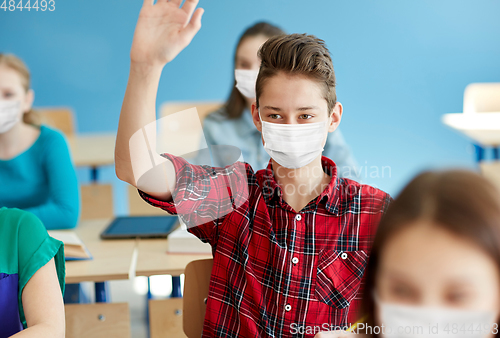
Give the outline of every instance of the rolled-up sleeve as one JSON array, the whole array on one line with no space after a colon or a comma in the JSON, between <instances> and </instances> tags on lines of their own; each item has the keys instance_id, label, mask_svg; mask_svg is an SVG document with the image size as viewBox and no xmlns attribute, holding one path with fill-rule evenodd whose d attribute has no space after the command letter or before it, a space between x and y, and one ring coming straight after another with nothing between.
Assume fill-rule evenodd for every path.
<instances>
[{"instance_id":1,"label":"rolled-up sleeve","mask_svg":"<svg viewBox=\"0 0 500 338\"><path fill-rule=\"evenodd\" d=\"M139 191L140 196L151 205L162 209L171 214L177 214L187 226L189 231L205 242L215 245L217 241L218 228L222 223L226 215L248 202L248 184L247 171L252 169L247 163L237 162L224 168L196 165L190 164L183 158L168 154L164 154L163 156L170 160L174 167L176 175L176 184L170 201L161 201L140 190Z\"/></svg>"}]
</instances>

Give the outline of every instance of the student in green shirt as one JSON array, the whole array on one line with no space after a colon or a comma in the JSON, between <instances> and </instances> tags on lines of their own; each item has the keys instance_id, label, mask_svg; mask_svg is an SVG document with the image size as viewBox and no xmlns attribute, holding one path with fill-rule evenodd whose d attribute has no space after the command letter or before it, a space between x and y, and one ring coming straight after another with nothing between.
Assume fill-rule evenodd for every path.
<instances>
[{"instance_id":1,"label":"student in green shirt","mask_svg":"<svg viewBox=\"0 0 500 338\"><path fill-rule=\"evenodd\" d=\"M26 337L65 337L65 323L63 299L65 270L63 243L49 236L44 226L39 219L30 212L2 207L0 211L0 338L13 336L21 338Z\"/></svg>"}]
</instances>

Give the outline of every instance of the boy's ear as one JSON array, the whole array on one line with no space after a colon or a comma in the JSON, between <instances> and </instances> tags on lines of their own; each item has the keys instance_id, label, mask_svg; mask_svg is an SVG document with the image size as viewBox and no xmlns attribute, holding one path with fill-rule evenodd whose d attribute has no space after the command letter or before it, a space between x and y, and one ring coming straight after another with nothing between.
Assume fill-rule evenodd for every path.
<instances>
[{"instance_id":1,"label":"boy's ear","mask_svg":"<svg viewBox=\"0 0 500 338\"><path fill-rule=\"evenodd\" d=\"M262 133L262 126L261 121L259 117L259 114L257 106L255 101L254 101L251 106L252 116L254 124L260 133L261 131Z\"/></svg>"},{"instance_id":2,"label":"boy's ear","mask_svg":"<svg viewBox=\"0 0 500 338\"><path fill-rule=\"evenodd\" d=\"M329 120L328 132L332 132L336 130L338 127L340 123L343 111L343 107L341 103L337 102L333 109L331 114Z\"/></svg>"}]
</instances>

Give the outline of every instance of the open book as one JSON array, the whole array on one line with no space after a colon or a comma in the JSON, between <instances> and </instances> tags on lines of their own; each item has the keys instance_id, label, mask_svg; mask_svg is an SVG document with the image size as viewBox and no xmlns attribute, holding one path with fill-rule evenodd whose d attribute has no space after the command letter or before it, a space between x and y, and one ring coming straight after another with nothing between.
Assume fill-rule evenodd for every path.
<instances>
[{"instance_id":1,"label":"open book","mask_svg":"<svg viewBox=\"0 0 500 338\"><path fill-rule=\"evenodd\" d=\"M48 232L49 236L61 241L64 243L64 248L65 260L82 260L93 259L90 253L82 241L74 231L62 230L52 230Z\"/></svg>"},{"instance_id":2,"label":"open book","mask_svg":"<svg viewBox=\"0 0 500 338\"><path fill-rule=\"evenodd\" d=\"M195 236L187 231L185 224L181 220L181 226L168 235L167 248L167 253L175 253L198 254L211 254L212 250L211 245L203 242Z\"/></svg>"}]
</instances>

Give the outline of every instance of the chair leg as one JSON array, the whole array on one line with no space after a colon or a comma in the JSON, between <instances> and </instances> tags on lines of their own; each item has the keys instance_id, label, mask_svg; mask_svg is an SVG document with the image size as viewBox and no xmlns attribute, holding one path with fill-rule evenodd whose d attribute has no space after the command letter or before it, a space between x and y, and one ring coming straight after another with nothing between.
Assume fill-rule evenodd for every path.
<instances>
[{"instance_id":1,"label":"chair leg","mask_svg":"<svg viewBox=\"0 0 500 338\"><path fill-rule=\"evenodd\" d=\"M181 283L180 276L172 276L172 291L170 297L173 298L178 298L182 297ZM151 286L150 279L148 276L148 288L146 300L147 301L146 312L146 321L148 324L148 337L150 336L149 317L150 316L149 309L149 300L153 298L151 291Z\"/></svg>"},{"instance_id":2,"label":"chair leg","mask_svg":"<svg viewBox=\"0 0 500 338\"><path fill-rule=\"evenodd\" d=\"M175 298L182 297L182 292L181 287L180 276L172 276L172 289L171 298Z\"/></svg>"},{"instance_id":3,"label":"chair leg","mask_svg":"<svg viewBox=\"0 0 500 338\"><path fill-rule=\"evenodd\" d=\"M477 145L474 145L475 148L476 158L477 163L481 162L484 158L484 150L481 146Z\"/></svg>"},{"instance_id":4,"label":"chair leg","mask_svg":"<svg viewBox=\"0 0 500 338\"><path fill-rule=\"evenodd\" d=\"M106 303L110 302L109 286L108 282L96 282L95 285L95 295L96 303Z\"/></svg>"},{"instance_id":5,"label":"chair leg","mask_svg":"<svg viewBox=\"0 0 500 338\"><path fill-rule=\"evenodd\" d=\"M91 182L96 183L98 181L99 177L99 172L97 167L91 167L90 170L90 178Z\"/></svg>"},{"instance_id":6,"label":"chair leg","mask_svg":"<svg viewBox=\"0 0 500 338\"><path fill-rule=\"evenodd\" d=\"M82 304L89 303L89 298L87 295L84 291L80 283L73 283L69 284L65 284L65 290L63 299L65 304L76 304L78 303Z\"/></svg>"}]
</instances>

